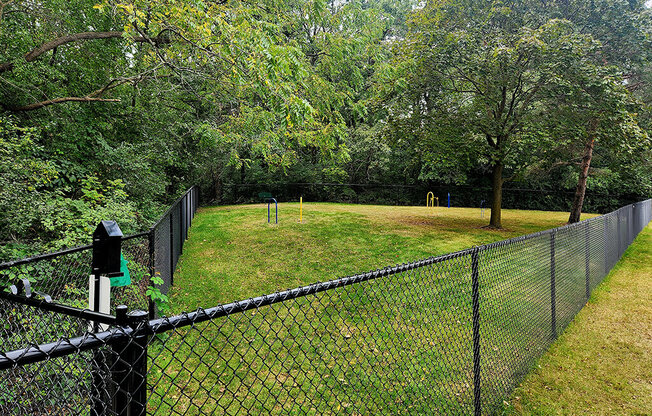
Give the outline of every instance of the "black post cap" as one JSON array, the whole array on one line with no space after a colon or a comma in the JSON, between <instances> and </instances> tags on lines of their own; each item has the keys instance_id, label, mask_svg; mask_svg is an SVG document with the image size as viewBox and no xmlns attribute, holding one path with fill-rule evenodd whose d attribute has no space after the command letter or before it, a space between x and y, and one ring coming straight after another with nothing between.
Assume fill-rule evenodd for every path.
<instances>
[{"instance_id":1,"label":"black post cap","mask_svg":"<svg viewBox=\"0 0 652 416\"><path fill-rule=\"evenodd\" d=\"M120 267L121 245L123 234L118 225L115 221L101 221L97 227L93 234L93 246L92 273L97 276L104 275L111 277L121 276Z\"/></svg>"},{"instance_id":2,"label":"black post cap","mask_svg":"<svg viewBox=\"0 0 652 416\"><path fill-rule=\"evenodd\" d=\"M93 235L94 240L100 238L98 239L113 238L122 238L123 234L118 225L116 221L108 221L104 220L99 223L94 232Z\"/></svg>"}]
</instances>

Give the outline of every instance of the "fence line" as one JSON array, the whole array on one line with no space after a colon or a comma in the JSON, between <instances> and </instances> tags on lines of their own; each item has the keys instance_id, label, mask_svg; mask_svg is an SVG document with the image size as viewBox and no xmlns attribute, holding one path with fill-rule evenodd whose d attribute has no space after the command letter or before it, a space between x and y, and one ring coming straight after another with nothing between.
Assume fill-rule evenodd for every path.
<instances>
[{"instance_id":1,"label":"fence line","mask_svg":"<svg viewBox=\"0 0 652 416\"><path fill-rule=\"evenodd\" d=\"M149 234L150 254L153 259L152 266L155 273L159 274L163 281L161 292L165 294L173 284L174 272L179 258L182 253L184 241L187 239L192 220L199 205L199 191L198 187L192 187L173 204L168 210L151 228Z\"/></svg>"},{"instance_id":2,"label":"fence line","mask_svg":"<svg viewBox=\"0 0 652 416\"><path fill-rule=\"evenodd\" d=\"M485 185L457 185L432 183L404 184L342 183L309 183L305 182L291 183L223 183L209 192L218 204L240 204L260 201L259 193L267 192L280 202L298 201L301 196L305 201L392 205L421 205L429 191L441 200L445 200L450 192L452 207L481 207L483 201L490 201L492 197L492 188ZM502 208L559 211L567 211L571 209L571 203L575 190L553 189L532 189L507 186L503 188ZM621 206L639 201L641 197L637 194L613 194L597 192L586 192L583 208L585 212L607 213Z\"/></svg>"},{"instance_id":3,"label":"fence line","mask_svg":"<svg viewBox=\"0 0 652 416\"><path fill-rule=\"evenodd\" d=\"M588 297L652 218L652 199L582 222L440 256L174 316L148 320L145 313L116 311L116 322L106 331L69 337L0 353L0 388L0 409L6 413L121 415L126 414L370 414L492 414L500 411L503 401L587 301ZM86 329L93 316L79 315Z\"/></svg>"},{"instance_id":4,"label":"fence line","mask_svg":"<svg viewBox=\"0 0 652 416\"><path fill-rule=\"evenodd\" d=\"M117 287L112 290L112 302L114 306L122 304L126 305L131 309L146 309L153 318L155 312L155 307L146 294L147 288L151 286L150 278L156 274L163 278L163 284L159 286L162 293L166 294L173 281L173 274L191 223L199 203L199 191L197 187L192 187L176 200L148 231L122 237L122 253L127 261L133 284L125 287ZM84 308L88 303L88 277L91 272L92 244L2 263L0 263L0 289L23 279L27 280L33 292L38 292L41 298L47 297L48 301L76 308ZM0 327L0 335L14 331L5 324L5 328ZM33 339L37 344L39 339Z\"/></svg>"}]
</instances>

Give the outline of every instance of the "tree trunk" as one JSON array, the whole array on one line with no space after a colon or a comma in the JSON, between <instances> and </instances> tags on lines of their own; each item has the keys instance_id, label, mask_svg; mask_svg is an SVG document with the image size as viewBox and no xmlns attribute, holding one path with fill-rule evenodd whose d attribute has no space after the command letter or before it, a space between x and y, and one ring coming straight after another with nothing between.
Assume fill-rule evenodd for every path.
<instances>
[{"instance_id":1,"label":"tree trunk","mask_svg":"<svg viewBox=\"0 0 652 416\"><path fill-rule=\"evenodd\" d=\"M584 154L580 168L580 173L568 222L573 223L579 222L586 190L587 179L592 157L594 145L594 139L590 138L585 145Z\"/></svg>"},{"instance_id":2,"label":"tree trunk","mask_svg":"<svg viewBox=\"0 0 652 416\"><path fill-rule=\"evenodd\" d=\"M502 228L501 217L502 195L502 190L503 180L502 176L503 168L503 164L501 160L493 166L492 179L492 193L493 195L491 209L490 227L498 228Z\"/></svg>"}]
</instances>

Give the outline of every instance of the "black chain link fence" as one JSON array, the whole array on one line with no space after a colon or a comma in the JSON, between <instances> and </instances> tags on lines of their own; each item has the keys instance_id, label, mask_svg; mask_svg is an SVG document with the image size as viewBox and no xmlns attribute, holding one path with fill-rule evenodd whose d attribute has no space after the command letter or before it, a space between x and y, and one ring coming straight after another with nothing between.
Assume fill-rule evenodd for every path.
<instances>
[{"instance_id":1,"label":"black chain link fence","mask_svg":"<svg viewBox=\"0 0 652 416\"><path fill-rule=\"evenodd\" d=\"M32 292L42 298L48 297L57 303L85 309L88 305L88 288L93 245L86 245L58 252L0 264L0 286L6 287L17 282L28 281ZM145 292L149 284L150 257L149 248L149 233L141 233L122 238L122 253L126 261L131 276L132 286L116 287L112 293L114 305L124 304L134 309L148 309L148 303Z\"/></svg>"},{"instance_id":2,"label":"black chain link fence","mask_svg":"<svg viewBox=\"0 0 652 416\"><path fill-rule=\"evenodd\" d=\"M89 330L90 321L76 312L89 308L89 282L93 250L93 244L24 259L0 264L0 351L9 351L29 345L40 345L62 338L75 338ZM126 305L129 310L148 310L151 316L155 316L155 306L146 292L153 284L150 277L157 272L163 279L160 291L167 294L175 264L168 261L173 256L178 259L191 221L198 206L198 188L192 188L178 199L153 227L147 232L124 237L121 242L122 254L127 263L131 279L131 285L111 288L111 313L115 313L117 305ZM158 238L162 233L163 226L167 226L167 239L175 242L173 246ZM49 371L44 371L40 376L30 380L34 383L42 377L45 382L49 379ZM174 212L177 225L174 230L170 230L168 225ZM33 414L30 410L20 414ZM83 366L88 373L87 363ZM0 391L6 390L0 384ZM0 404L0 414L4 414Z\"/></svg>"},{"instance_id":3,"label":"black chain link fence","mask_svg":"<svg viewBox=\"0 0 652 416\"><path fill-rule=\"evenodd\" d=\"M160 286L160 291L166 295L173 282L174 272L179 258L182 253L184 241L188 238L188 232L190 228L192 220L199 205L199 188L193 187L175 202L170 208L157 222L150 230L151 242L153 246L154 270L156 274L160 276L163 282Z\"/></svg>"},{"instance_id":4,"label":"black chain link fence","mask_svg":"<svg viewBox=\"0 0 652 416\"><path fill-rule=\"evenodd\" d=\"M212 196L217 204L242 204L262 201L260 193L269 193L280 202L298 201L301 196L304 201L394 205L409 205L416 206L425 205L427 193L432 191L440 206L447 206L449 193L452 207L489 207L492 199L492 189L486 186L468 185L416 184L412 185L315 183L248 183L244 184L222 184L218 190L212 190ZM502 208L515 209L564 211L570 211L574 195L574 190L564 190L526 189L516 186L507 186L503 188L502 199ZM634 203L640 200L640 195L624 193L616 195L588 191L585 196L583 207L584 212L608 213L623 205Z\"/></svg>"},{"instance_id":5,"label":"black chain link fence","mask_svg":"<svg viewBox=\"0 0 652 416\"><path fill-rule=\"evenodd\" d=\"M82 330L95 320L106 324L105 330L73 337L74 331L57 335L55 343L45 344L23 339L0 352L0 408L2 414L180 415L307 414L493 414L500 411L502 402L586 302L592 290L599 284L638 234L652 220L652 199L579 223L424 260L174 316L149 320L146 314L118 309L115 316L95 316L83 311L67 314Z\"/></svg>"}]
</instances>

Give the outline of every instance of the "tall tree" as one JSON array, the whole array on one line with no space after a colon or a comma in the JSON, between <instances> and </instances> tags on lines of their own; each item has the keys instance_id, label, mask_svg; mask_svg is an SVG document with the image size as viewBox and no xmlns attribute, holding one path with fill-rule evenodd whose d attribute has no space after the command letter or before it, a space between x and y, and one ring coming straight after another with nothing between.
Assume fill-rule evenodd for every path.
<instances>
[{"instance_id":1,"label":"tall tree","mask_svg":"<svg viewBox=\"0 0 652 416\"><path fill-rule=\"evenodd\" d=\"M569 22L555 19L541 23L531 19L531 7L525 2L490 2L448 0L430 3L413 17L409 36L401 43L399 57L410 59L415 69L407 74L406 85L422 86L411 106L402 112L408 118L417 113L424 114L436 128L435 133L454 145L446 148L471 149L476 153L475 160L486 163L491 171L492 197L490 226L501 228L502 189L507 169L512 176L529 163L532 149L547 142L539 140L544 133L532 128L537 109L545 99L550 84L572 82L565 76L567 67L590 53L594 42L590 37L576 33ZM420 81L411 81L416 76L425 78Z\"/></svg>"}]
</instances>

